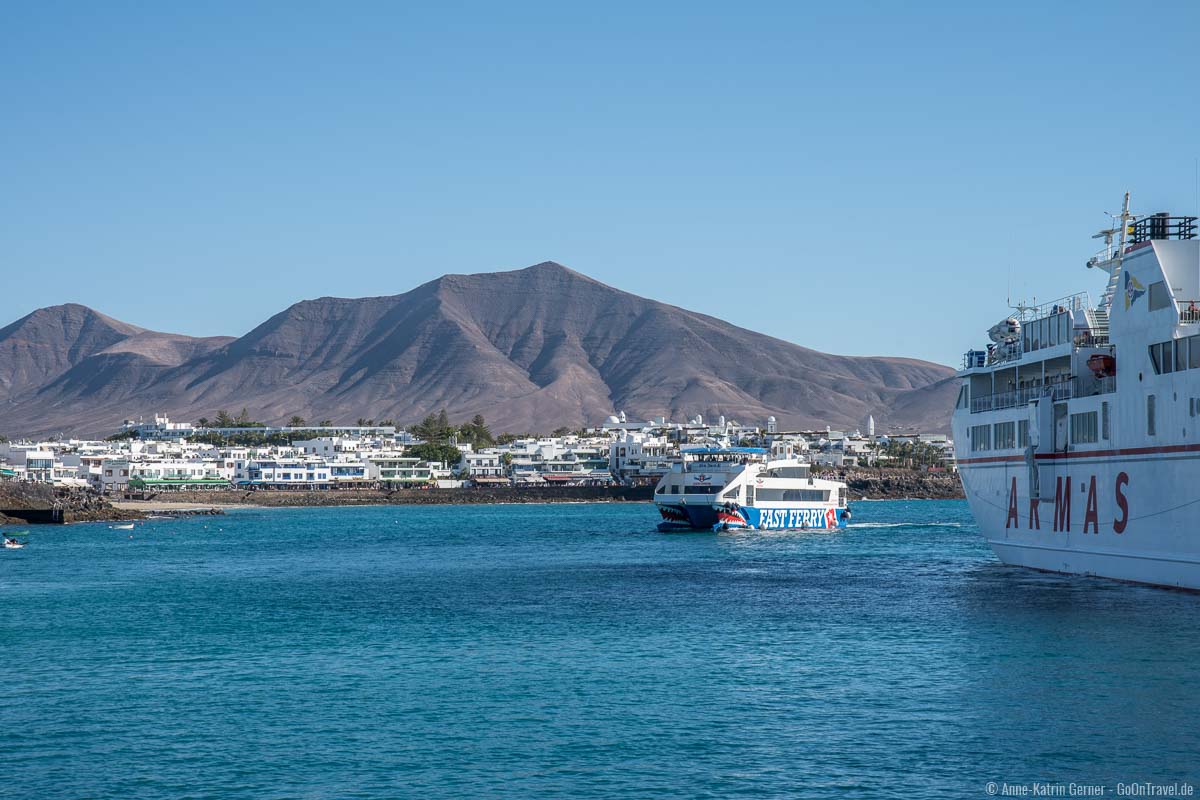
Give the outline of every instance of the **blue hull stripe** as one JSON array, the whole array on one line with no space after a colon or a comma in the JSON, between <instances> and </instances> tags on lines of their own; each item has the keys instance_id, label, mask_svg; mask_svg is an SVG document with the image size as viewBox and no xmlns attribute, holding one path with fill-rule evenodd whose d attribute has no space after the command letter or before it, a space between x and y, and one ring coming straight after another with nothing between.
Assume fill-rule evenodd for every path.
<instances>
[{"instance_id":1,"label":"blue hull stripe","mask_svg":"<svg viewBox=\"0 0 1200 800\"><path fill-rule=\"evenodd\" d=\"M778 509L764 509L740 506L733 514L745 521L741 523L729 523L728 528L751 527L762 530L827 529L838 529L847 527L848 519L844 509L829 509L825 507L797 507ZM671 505L667 507L687 518L686 524L682 520L662 522L659 526L660 530L711 530L715 527L724 527L727 523L718 519L717 510L708 505Z\"/></svg>"}]
</instances>

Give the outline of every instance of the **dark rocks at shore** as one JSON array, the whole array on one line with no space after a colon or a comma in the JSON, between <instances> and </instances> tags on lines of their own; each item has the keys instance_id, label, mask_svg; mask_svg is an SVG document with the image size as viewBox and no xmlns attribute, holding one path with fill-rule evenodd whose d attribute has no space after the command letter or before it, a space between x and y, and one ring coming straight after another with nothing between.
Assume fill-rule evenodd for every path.
<instances>
[{"instance_id":1,"label":"dark rocks at shore","mask_svg":"<svg viewBox=\"0 0 1200 800\"><path fill-rule=\"evenodd\" d=\"M891 499L961 499L965 497L958 474L945 472L935 473L901 469L847 469L843 470L822 471L821 476L846 481L848 488L848 494L851 501L866 498L874 500Z\"/></svg>"},{"instance_id":2,"label":"dark rocks at shore","mask_svg":"<svg viewBox=\"0 0 1200 800\"><path fill-rule=\"evenodd\" d=\"M253 505L271 507L306 507L372 505L438 505L587 502L650 502L653 497L653 487L538 486L437 489L297 491L246 491L242 490L170 492L147 497L129 495L130 500L142 499L195 504L198 508L139 511L114 508L107 499L90 489L74 488L69 489L28 482L0 482L0 524L22 524L46 521L50 510L59 510L62 522L116 521L142 519L148 515L169 517L224 514L212 505ZM819 474L847 482L849 499L963 499L964 495L956 473L933 473L899 469L825 469Z\"/></svg>"},{"instance_id":3,"label":"dark rocks at shore","mask_svg":"<svg viewBox=\"0 0 1200 800\"><path fill-rule=\"evenodd\" d=\"M146 498L131 494L128 499L148 499L205 505L212 504L238 504L277 507L306 507L362 505L453 505L476 504L580 502L650 502L653 497L653 487L526 486L522 487L479 487L452 489L348 490L310 491L252 491L238 490L169 492ZM960 499L964 497L959 479L954 473L930 473L898 469L823 470L822 475L848 482L848 499Z\"/></svg>"},{"instance_id":4,"label":"dark rocks at shore","mask_svg":"<svg viewBox=\"0 0 1200 800\"><path fill-rule=\"evenodd\" d=\"M165 492L146 499L203 505L212 504L238 504L277 507L302 507L376 505L408 505L585 502L648 502L652 497L653 487L601 487L581 486L571 487L550 486L546 487L504 487L445 489L357 490L303 491L277 490L246 491L242 490ZM144 499L139 495L128 495L129 500Z\"/></svg>"},{"instance_id":5,"label":"dark rocks at shore","mask_svg":"<svg viewBox=\"0 0 1200 800\"><path fill-rule=\"evenodd\" d=\"M114 521L141 519L145 517L143 512L118 509L112 506L108 500L92 489L55 487L45 484L21 481L0 482L0 523L19 524L49 522L50 512L61 512L61 516L56 514L54 521L70 523L75 522Z\"/></svg>"}]
</instances>

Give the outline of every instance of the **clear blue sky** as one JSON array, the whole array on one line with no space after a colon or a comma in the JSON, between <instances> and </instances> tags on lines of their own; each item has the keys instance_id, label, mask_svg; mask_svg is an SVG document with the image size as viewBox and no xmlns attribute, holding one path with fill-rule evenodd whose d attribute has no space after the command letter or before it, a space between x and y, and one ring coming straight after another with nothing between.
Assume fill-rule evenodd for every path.
<instances>
[{"instance_id":1,"label":"clear blue sky","mask_svg":"<svg viewBox=\"0 0 1200 800\"><path fill-rule=\"evenodd\" d=\"M444 273L503 270L554 259L619 288L700 311L813 348L839 353L906 355L952 364L1005 311L1005 291L1046 300L1103 283L1083 267L1096 232L1129 188L1139 212L1195 213L1200 142L1200 3L1019 3L916 5L905 3L266 3L26 3L0 2L0 325L42 306L74 300L141 326L197 335L238 335L300 298L397 294Z\"/></svg>"}]
</instances>

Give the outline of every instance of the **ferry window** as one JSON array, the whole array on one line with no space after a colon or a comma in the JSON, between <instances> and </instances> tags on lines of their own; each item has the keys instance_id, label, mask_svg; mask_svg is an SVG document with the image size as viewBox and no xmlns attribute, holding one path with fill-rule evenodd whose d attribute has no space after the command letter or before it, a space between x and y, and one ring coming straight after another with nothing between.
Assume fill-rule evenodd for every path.
<instances>
[{"instance_id":1,"label":"ferry window","mask_svg":"<svg viewBox=\"0 0 1200 800\"><path fill-rule=\"evenodd\" d=\"M1104 440L1110 440L1110 419L1109 402L1103 402L1101 406L1102 430L1101 435Z\"/></svg>"},{"instance_id":2,"label":"ferry window","mask_svg":"<svg viewBox=\"0 0 1200 800\"><path fill-rule=\"evenodd\" d=\"M1149 288L1148 307L1150 311L1154 311L1170 306L1170 296L1164 281L1160 281L1150 284Z\"/></svg>"},{"instance_id":3,"label":"ferry window","mask_svg":"<svg viewBox=\"0 0 1200 800\"><path fill-rule=\"evenodd\" d=\"M1059 315L1055 315L1047 319L1048 327L1048 342L1049 346L1053 346L1059 343L1057 319Z\"/></svg>"},{"instance_id":4,"label":"ferry window","mask_svg":"<svg viewBox=\"0 0 1200 800\"><path fill-rule=\"evenodd\" d=\"M1200 368L1200 335L1195 335L1188 338L1188 343L1189 357L1188 368L1193 369Z\"/></svg>"},{"instance_id":5,"label":"ferry window","mask_svg":"<svg viewBox=\"0 0 1200 800\"><path fill-rule=\"evenodd\" d=\"M1066 343L1070 338L1070 316L1067 314L1060 314L1058 318L1059 330L1059 339L1060 343Z\"/></svg>"},{"instance_id":6,"label":"ferry window","mask_svg":"<svg viewBox=\"0 0 1200 800\"><path fill-rule=\"evenodd\" d=\"M1149 355L1152 367L1155 374L1160 374L1160 361L1159 357L1160 353L1160 344L1153 344L1148 347Z\"/></svg>"},{"instance_id":7,"label":"ferry window","mask_svg":"<svg viewBox=\"0 0 1200 800\"><path fill-rule=\"evenodd\" d=\"M1175 341L1175 358L1174 367L1175 371L1185 371L1188 367L1188 339L1180 339Z\"/></svg>"},{"instance_id":8,"label":"ferry window","mask_svg":"<svg viewBox=\"0 0 1200 800\"><path fill-rule=\"evenodd\" d=\"M798 489L786 489L782 491L781 500L795 502L819 502L827 500L827 492L820 490Z\"/></svg>"},{"instance_id":9,"label":"ferry window","mask_svg":"<svg viewBox=\"0 0 1200 800\"><path fill-rule=\"evenodd\" d=\"M961 409L967 407L967 389L966 385L960 386L960 390L955 408Z\"/></svg>"},{"instance_id":10,"label":"ferry window","mask_svg":"<svg viewBox=\"0 0 1200 800\"><path fill-rule=\"evenodd\" d=\"M972 426L970 434L971 450L975 452L991 450L990 438L991 430L991 425L981 425L979 426Z\"/></svg>"},{"instance_id":11,"label":"ferry window","mask_svg":"<svg viewBox=\"0 0 1200 800\"><path fill-rule=\"evenodd\" d=\"M672 485L671 488L671 494L679 494L679 488L681 488L677 485Z\"/></svg>"},{"instance_id":12,"label":"ferry window","mask_svg":"<svg viewBox=\"0 0 1200 800\"><path fill-rule=\"evenodd\" d=\"M1029 420L1019 420L1017 427L1017 447L1024 448L1029 445Z\"/></svg>"},{"instance_id":13,"label":"ferry window","mask_svg":"<svg viewBox=\"0 0 1200 800\"><path fill-rule=\"evenodd\" d=\"M1151 436L1156 435L1156 396L1152 394L1147 396L1146 401L1147 427L1147 434Z\"/></svg>"},{"instance_id":14,"label":"ferry window","mask_svg":"<svg viewBox=\"0 0 1200 800\"><path fill-rule=\"evenodd\" d=\"M1172 343L1168 341L1160 344L1160 356L1159 361L1162 374L1167 374L1173 372L1174 357Z\"/></svg>"},{"instance_id":15,"label":"ferry window","mask_svg":"<svg viewBox=\"0 0 1200 800\"><path fill-rule=\"evenodd\" d=\"M1040 336L1039 338L1040 325L1035 320L1030 326L1032 333L1032 340L1030 348L1033 351L1040 349Z\"/></svg>"},{"instance_id":16,"label":"ferry window","mask_svg":"<svg viewBox=\"0 0 1200 800\"><path fill-rule=\"evenodd\" d=\"M755 502L755 492L756 490L754 486L748 485L746 487L746 505L753 506Z\"/></svg>"},{"instance_id":17,"label":"ferry window","mask_svg":"<svg viewBox=\"0 0 1200 800\"><path fill-rule=\"evenodd\" d=\"M1079 444L1094 443L1098 441L1097 416L1096 411L1072 414L1070 418L1071 440L1073 444Z\"/></svg>"},{"instance_id":18,"label":"ferry window","mask_svg":"<svg viewBox=\"0 0 1200 800\"><path fill-rule=\"evenodd\" d=\"M1030 347L1031 341L1029 328L1027 327L1022 330L1022 349L1024 353L1030 352Z\"/></svg>"},{"instance_id":19,"label":"ferry window","mask_svg":"<svg viewBox=\"0 0 1200 800\"><path fill-rule=\"evenodd\" d=\"M1009 422L996 423L994 427L994 445L996 450L1005 449L1011 449L1016 446L1015 431L1015 423L1011 421Z\"/></svg>"}]
</instances>

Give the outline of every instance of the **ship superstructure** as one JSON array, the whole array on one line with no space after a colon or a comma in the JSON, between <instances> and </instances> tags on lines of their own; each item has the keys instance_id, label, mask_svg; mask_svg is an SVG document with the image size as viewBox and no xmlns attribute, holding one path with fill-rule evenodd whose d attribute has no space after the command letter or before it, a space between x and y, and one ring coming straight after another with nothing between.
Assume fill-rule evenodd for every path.
<instances>
[{"instance_id":1,"label":"ship superstructure","mask_svg":"<svg viewBox=\"0 0 1200 800\"><path fill-rule=\"evenodd\" d=\"M1096 234L1106 245L1087 265L1108 274L1107 285L1095 304L1085 292L1034 306L1023 305L988 331L990 344L965 355L953 423L957 460L964 489L980 528L1002 562L1051 571L1092 575L1200 590L1200 251L1196 216L1132 215L1128 195L1113 227Z\"/></svg>"}]
</instances>

